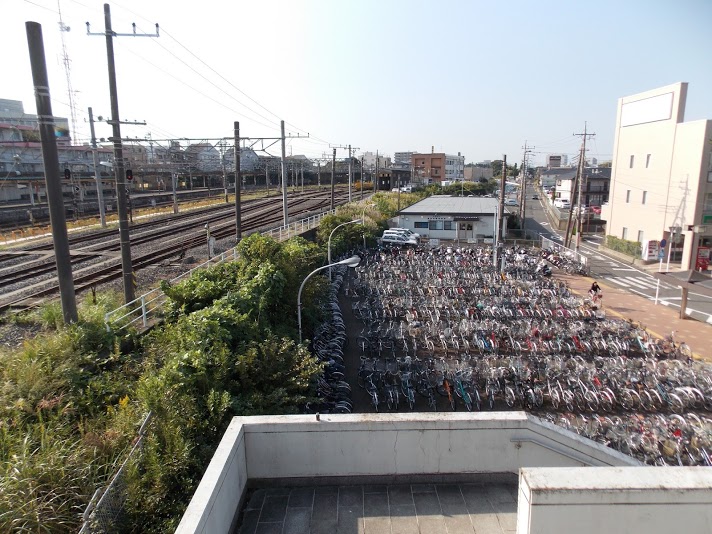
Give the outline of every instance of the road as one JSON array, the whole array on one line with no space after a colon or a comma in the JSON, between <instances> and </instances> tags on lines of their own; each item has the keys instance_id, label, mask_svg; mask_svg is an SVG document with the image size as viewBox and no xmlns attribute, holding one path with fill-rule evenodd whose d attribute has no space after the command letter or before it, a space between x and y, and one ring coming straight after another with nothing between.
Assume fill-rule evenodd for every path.
<instances>
[{"instance_id":1,"label":"road","mask_svg":"<svg viewBox=\"0 0 712 534\"><path fill-rule=\"evenodd\" d=\"M585 235L582 239L579 251L589 258L590 276L602 282L654 301L658 292L658 304L679 309L681 301L681 288L677 286L661 282L658 288L658 281L649 272L606 255L598 249L603 239L602 235ZM534 200L529 196L526 207L527 219L525 223L526 230L531 234L547 237L559 243L563 243L563 233L552 227L542 206L546 199ZM688 315L697 320L712 324L712 298L690 291L687 306ZM653 271L658 272L657 264L651 267ZM663 264L663 272L667 266Z\"/></svg>"}]
</instances>

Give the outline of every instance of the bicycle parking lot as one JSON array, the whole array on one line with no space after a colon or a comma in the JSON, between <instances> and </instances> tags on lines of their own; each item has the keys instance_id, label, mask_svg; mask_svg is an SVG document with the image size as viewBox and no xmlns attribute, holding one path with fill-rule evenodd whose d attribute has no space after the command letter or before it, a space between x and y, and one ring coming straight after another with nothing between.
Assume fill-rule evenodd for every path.
<instances>
[{"instance_id":1,"label":"bicycle parking lot","mask_svg":"<svg viewBox=\"0 0 712 534\"><path fill-rule=\"evenodd\" d=\"M538 270L543 256L557 263L550 252L507 249L502 272L492 265L492 251L486 248L440 248L433 250L372 251L365 254L360 266L346 278L340 298L343 338L329 333L332 348L341 343L341 356L331 358L340 368L343 395L349 388L350 399L332 408L357 411L403 411L524 409L652 464L710 465L712 370L708 364L693 360L688 345L656 339L639 325L606 315L556 277L542 276ZM325 380L323 393L332 391Z\"/></svg>"}]
</instances>

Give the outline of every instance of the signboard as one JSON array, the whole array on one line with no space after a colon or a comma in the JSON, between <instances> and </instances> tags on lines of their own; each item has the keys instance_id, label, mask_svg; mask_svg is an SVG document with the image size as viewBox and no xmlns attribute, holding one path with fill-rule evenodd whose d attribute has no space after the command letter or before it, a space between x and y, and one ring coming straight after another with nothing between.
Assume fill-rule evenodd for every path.
<instances>
[{"instance_id":1,"label":"signboard","mask_svg":"<svg viewBox=\"0 0 712 534\"><path fill-rule=\"evenodd\" d=\"M642 259L648 261L658 259L658 255L660 248L660 242L656 240L649 240L643 242L642 253Z\"/></svg>"},{"instance_id":2,"label":"signboard","mask_svg":"<svg viewBox=\"0 0 712 534\"><path fill-rule=\"evenodd\" d=\"M695 270L702 271L706 271L710 263L710 247L698 246L697 257Z\"/></svg>"}]
</instances>

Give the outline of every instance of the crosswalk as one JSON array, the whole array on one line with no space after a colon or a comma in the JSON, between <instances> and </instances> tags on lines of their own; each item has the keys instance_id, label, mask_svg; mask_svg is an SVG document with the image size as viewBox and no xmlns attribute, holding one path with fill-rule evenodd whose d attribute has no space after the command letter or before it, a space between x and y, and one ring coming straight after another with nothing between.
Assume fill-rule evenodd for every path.
<instances>
[{"instance_id":1,"label":"crosswalk","mask_svg":"<svg viewBox=\"0 0 712 534\"><path fill-rule=\"evenodd\" d=\"M658 282L657 280L651 277L621 276L623 277L604 277L604 279L628 289L649 290L656 290ZM660 290L676 290L680 288L664 282L660 282Z\"/></svg>"}]
</instances>

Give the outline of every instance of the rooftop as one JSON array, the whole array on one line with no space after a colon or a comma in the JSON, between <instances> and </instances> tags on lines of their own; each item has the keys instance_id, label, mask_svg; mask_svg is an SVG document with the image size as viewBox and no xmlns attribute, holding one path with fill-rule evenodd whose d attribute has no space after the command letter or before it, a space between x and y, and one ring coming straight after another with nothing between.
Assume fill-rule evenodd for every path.
<instances>
[{"instance_id":1,"label":"rooftop","mask_svg":"<svg viewBox=\"0 0 712 534\"><path fill-rule=\"evenodd\" d=\"M458 197L446 195L435 195L426 198L400 211L403 215L413 214L448 215L490 215L496 212L498 203L498 199L494 198L476 197Z\"/></svg>"}]
</instances>

